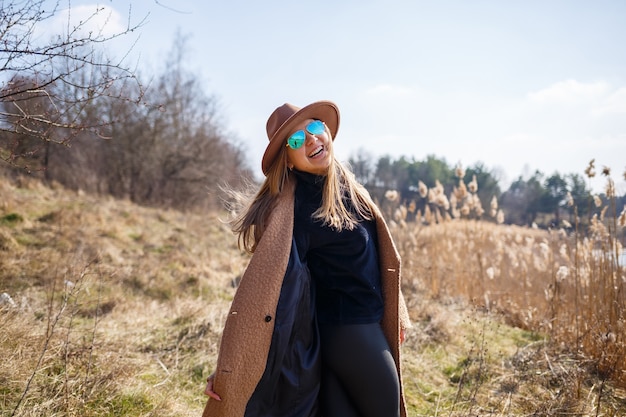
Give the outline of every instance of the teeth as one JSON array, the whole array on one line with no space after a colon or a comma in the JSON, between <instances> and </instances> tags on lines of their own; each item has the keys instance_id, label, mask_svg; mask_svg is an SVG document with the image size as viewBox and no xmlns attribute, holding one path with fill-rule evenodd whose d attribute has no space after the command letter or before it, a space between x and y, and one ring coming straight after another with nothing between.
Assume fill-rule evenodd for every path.
<instances>
[{"instance_id":1,"label":"teeth","mask_svg":"<svg viewBox=\"0 0 626 417\"><path fill-rule=\"evenodd\" d=\"M312 157L322 151L323 147L324 146L320 146L318 147L314 150L314 151L309 154L309 157Z\"/></svg>"}]
</instances>

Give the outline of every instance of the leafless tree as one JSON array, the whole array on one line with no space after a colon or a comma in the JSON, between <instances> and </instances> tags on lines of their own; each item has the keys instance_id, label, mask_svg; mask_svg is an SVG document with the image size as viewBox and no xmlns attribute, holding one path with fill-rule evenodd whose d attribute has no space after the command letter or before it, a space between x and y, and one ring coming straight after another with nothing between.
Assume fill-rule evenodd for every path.
<instances>
[{"instance_id":1,"label":"leafless tree","mask_svg":"<svg viewBox=\"0 0 626 417\"><path fill-rule=\"evenodd\" d=\"M155 79L146 89L140 113L119 102L113 102L109 110L112 114L110 118L124 119L125 123L112 125L109 135L114 138L111 143L104 143L100 155L107 155L107 159L116 169L102 173L110 179L106 181L113 195L122 196L139 203L182 208L215 205L219 183L225 181L233 183L251 175L235 137L224 128L225 124L221 117L219 101L215 95L206 93L198 76L186 70L185 61L187 54L186 39L179 34L173 42L163 74Z\"/></svg>"},{"instance_id":2,"label":"leafless tree","mask_svg":"<svg viewBox=\"0 0 626 417\"><path fill-rule=\"evenodd\" d=\"M349 157L349 162L354 173L358 181L363 184L369 184L369 182L373 180L374 174L374 168L373 155L367 151L363 148L360 148L353 154Z\"/></svg>"},{"instance_id":3,"label":"leafless tree","mask_svg":"<svg viewBox=\"0 0 626 417\"><path fill-rule=\"evenodd\" d=\"M223 127L216 97L205 93L199 78L185 70L186 41L180 34L174 42L163 74L145 83L141 82L139 73L124 66L124 59L114 61L104 55L104 48L110 41L134 31L140 25L129 25L115 33L88 31L90 20L100 19L106 8L100 8L74 26L68 16L66 32L42 44L39 26L61 14L58 1L51 12L43 11L45 0L13 0L2 3L0 11L0 159L13 166L41 171L39 175L71 188L111 195L143 204L181 208L214 206L219 200L216 194L220 182L234 183L251 175L235 139Z\"/></svg>"},{"instance_id":4,"label":"leafless tree","mask_svg":"<svg viewBox=\"0 0 626 417\"><path fill-rule=\"evenodd\" d=\"M186 41L180 34L174 41L163 68L163 73L154 77L150 82L140 82L146 91L138 91L136 85L120 83L110 89L119 89L130 95L143 94L139 105L129 101L104 98L93 100L83 109L83 118L97 117L108 122L96 132L86 130L76 133L70 150L54 147L40 154L46 155L46 169L43 173L47 179L56 181L67 187L127 199L140 204L184 209L215 207L220 203L219 185L224 182L234 184L252 176L234 135L227 131L221 116L219 101L215 95L206 93L199 76L186 70ZM37 105L32 99L29 104Z\"/></svg>"},{"instance_id":5,"label":"leafless tree","mask_svg":"<svg viewBox=\"0 0 626 417\"><path fill-rule=\"evenodd\" d=\"M79 133L86 132L102 136L103 128L115 121L102 118L89 110L94 108L93 103L103 98L139 102L141 98L141 89L131 69L125 64L126 56L119 58L108 58L103 55L102 47L117 38L129 35L143 24L142 20L133 25L129 17L125 27L110 31L110 9L103 7L96 8L92 14L76 23L71 18L71 8L62 11L61 1L33 0L4 0L0 6L0 159L13 165L34 169L45 169L51 144L68 145ZM64 27L59 33L52 33L41 28L56 21L63 15ZM137 94L132 98L115 86L131 82L139 88L130 89Z\"/></svg>"}]
</instances>

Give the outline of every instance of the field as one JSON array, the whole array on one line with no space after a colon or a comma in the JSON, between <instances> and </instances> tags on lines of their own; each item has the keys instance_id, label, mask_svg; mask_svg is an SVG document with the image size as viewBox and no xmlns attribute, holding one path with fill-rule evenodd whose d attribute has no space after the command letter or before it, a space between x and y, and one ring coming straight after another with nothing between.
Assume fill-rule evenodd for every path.
<instances>
[{"instance_id":1,"label":"field","mask_svg":"<svg viewBox=\"0 0 626 417\"><path fill-rule=\"evenodd\" d=\"M26 180L16 185L0 178L0 356L0 416L200 416L204 403L204 379L212 370L225 314L248 257L236 249L236 239L221 220L225 213L190 213L141 207L125 201L91 196ZM582 238L573 227L550 232L472 220L459 220L430 224L409 211L394 206L388 217L403 260L404 290L414 325L403 348L404 382L411 416L549 416L626 416L624 269L618 264L617 223L596 225L598 235Z\"/></svg>"}]
</instances>

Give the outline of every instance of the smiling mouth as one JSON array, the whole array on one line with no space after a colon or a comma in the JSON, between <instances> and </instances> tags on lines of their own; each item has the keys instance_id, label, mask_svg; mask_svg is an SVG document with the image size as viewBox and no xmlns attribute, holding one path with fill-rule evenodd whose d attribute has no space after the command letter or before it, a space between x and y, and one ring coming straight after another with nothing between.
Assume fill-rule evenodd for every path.
<instances>
[{"instance_id":1,"label":"smiling mouth","mask_svg":"<svg viewBox=\"0 0 626 417\"><path fill-rule=\"evenodd\" d=\"M307 156L310 158L312 158L320 154L324 149L325 148L321 145L314 150Z\"/></svg>"}]
</instances>

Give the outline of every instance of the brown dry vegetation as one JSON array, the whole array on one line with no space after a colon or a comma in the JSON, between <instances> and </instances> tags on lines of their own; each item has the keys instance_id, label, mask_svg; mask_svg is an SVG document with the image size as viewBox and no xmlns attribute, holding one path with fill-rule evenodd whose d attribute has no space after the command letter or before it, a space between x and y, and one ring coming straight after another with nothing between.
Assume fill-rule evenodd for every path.
<instances>
[{"instance_id":1,"label":"brown dry vegetation","mask_svg":"<svg viewBox=\"0 0 626 417\"><path fill-rule=\"evenodd\" d=\"M204 403L204 380L212 368L224 316L247 259L236 247L236 240L214 213L185 213L140 207L127 201L95 197L29 181L16 185L0 179L0 293L7 293L0 301L0 412L2 416L199 416ZM617 416L626 414L626 395L622 385L624 352L623 303L591 308L614 295L602 293L585 265L598 259L583 256L585 241L572 234L504 226L475 221L452 221L430 226L407 220L406 210L402 219L396 218L391 226L404 260L404 288L414 325L404 346L404 379L411 416L546 415L588 415ZM624 270L612 268L613 283L623 285ZM608 271L606 261L597 261L604 271ZM576 315L569 314L574 298ZM568 266L568 277L559 266Z\"/></svg>"}]
</instances>

